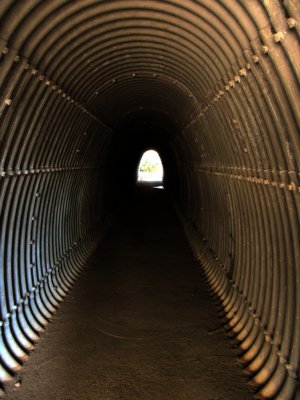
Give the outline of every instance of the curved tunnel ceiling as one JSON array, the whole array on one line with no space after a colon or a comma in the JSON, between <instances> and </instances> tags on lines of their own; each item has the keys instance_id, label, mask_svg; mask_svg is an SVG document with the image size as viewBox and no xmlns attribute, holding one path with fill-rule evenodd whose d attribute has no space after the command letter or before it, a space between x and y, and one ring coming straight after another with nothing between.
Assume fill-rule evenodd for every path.
<instances>
[{"instance_id":1,"label":"curved tunnel ceiling","mask_svg":"<svg viewBox=\"0 0 300 400\"><path fill-rule=\"evenodd\" d=\"M299 132L299 26L300 4L294 0L237 0L104 1L32 0L24 1L2 0L0 4L1 91L0 95L1 213L1 333L0 382L6 382L28 357L28 353L59 303L112 220L120 189L114 183L114 161L125 147L130 159L124 162L132 172L143 149L154 145L162 154L166 175L165 183L181 216L189 240L215 294L229 335L237 345L247 373L263 398L291 399L296 397L300 355L299 242L300 187L299 180L300 145Z\"/></svg>"}]
</instances>

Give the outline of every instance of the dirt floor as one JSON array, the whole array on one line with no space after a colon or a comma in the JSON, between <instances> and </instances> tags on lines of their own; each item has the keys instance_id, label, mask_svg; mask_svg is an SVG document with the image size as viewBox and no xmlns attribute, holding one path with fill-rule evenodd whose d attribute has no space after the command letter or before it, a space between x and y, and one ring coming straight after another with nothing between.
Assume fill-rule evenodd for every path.
<instances>
[{"instance_id":1,"label":"dirt floor","mask_svg":"<svg viewBox=\"0 0 300 400\"><path fill-rule=\"evenodd\" d=\"M242 400L252 399L254 394L248 386L228 340L218 319L216 309L204 283L200 267L194 259L164 190L144 187L137 189L136 194L91 261L57 312L27 363L19 374L15 382L9 385L4 400L145 400Z\"/></svg>"}]
</instances>

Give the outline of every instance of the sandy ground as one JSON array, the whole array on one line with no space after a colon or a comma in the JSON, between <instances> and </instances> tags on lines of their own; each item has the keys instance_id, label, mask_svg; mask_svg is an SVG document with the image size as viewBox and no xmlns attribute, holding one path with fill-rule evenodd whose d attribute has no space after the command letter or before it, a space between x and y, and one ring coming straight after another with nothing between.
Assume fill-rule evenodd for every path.
<instances>
[{"instance_id":1,"label":"sandy ground","mask_svg":"<svg viewBox=\"0 0 300 400\"><path fill-rule=\"evenodd\" d=\"M164 190L144 189L139 189L112 230L102 244L54 317L30 358L13 383L8 385L5 400L150 400L242 400L252 399L254 395L246 383L244 376L218 318L216 310L201 274L201 269L194 259L186 242L181 228L168 201Z\"/></svg>"}]
</instances>

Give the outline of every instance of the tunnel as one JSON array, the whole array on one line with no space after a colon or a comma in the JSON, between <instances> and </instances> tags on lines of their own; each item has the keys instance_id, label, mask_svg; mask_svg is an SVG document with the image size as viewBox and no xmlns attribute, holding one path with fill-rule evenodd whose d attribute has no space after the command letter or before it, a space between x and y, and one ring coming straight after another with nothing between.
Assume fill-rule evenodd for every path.
<instances>
[{"instance_id":1,"label":"tunnel","mask_svg":"<svg viewBox=\"0 0 300 400\"><path fill-rule=\"evenodd\" d=\"M86 264L107 235L136 184L136 171L142 155L148 149L156 149L162 160L164 171L164 188L214 300L227 335L237 351L245 374L254 385L259 399L299 399L300 313L300 241L299 218L300 213L299 64L299 25L300 5L298 0L45 0L1 0L0 5L1 94L0 135L1 172L0 181L0 274L0 391L5 399L5 388L22 368L52 317L76 281L80 282Z\"/></svg>"}]
</instances>

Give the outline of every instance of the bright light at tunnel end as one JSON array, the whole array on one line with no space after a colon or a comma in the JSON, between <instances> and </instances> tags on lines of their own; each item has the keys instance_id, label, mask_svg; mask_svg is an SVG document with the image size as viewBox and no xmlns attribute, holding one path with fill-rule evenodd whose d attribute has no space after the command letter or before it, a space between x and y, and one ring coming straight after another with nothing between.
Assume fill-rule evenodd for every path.
<instances>
[{"instance_id":1,"label":"bright light at tunnel end","mask_svg":"<svg viewBox=\"0 0 300 400\"><path fill-rule=\"evenodd\" d=\"M144 153L139 164L137 174L137 182L154 182L162 184L163 180L164 173L162 164L161 159L158 153L154 150L149 150ZM163 189L163 185L159 185L154 187L158 189Z\"/></svg>"}]
</instances>

